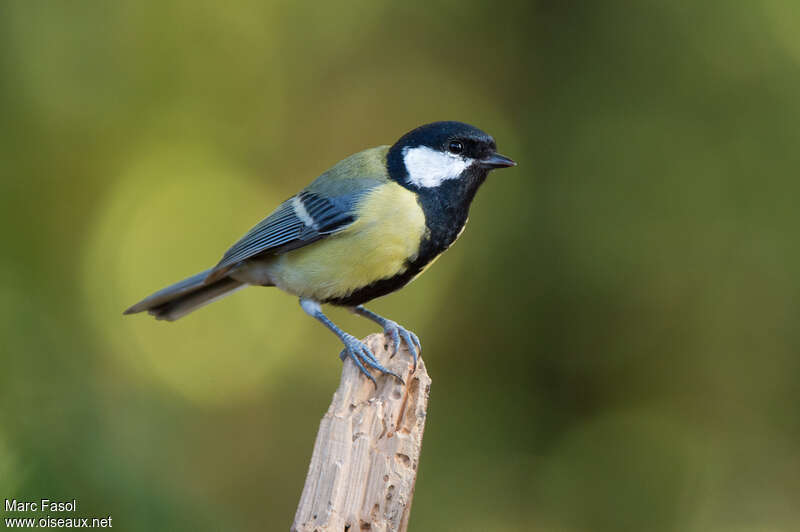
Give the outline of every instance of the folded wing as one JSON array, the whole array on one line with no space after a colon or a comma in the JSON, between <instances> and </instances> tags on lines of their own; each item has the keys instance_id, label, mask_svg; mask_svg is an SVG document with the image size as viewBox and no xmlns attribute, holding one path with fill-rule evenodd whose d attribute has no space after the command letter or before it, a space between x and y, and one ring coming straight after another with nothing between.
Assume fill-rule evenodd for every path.
<instances>
[{"instance_id":1,"label":"folded wing","mask_svg":"<svg viewBox=\"0 0 800 532\"><path fill-rule=\"evenodd\" d=\"M353 210L358 196L353 194L336 197L327 197L309 190L305 190L279 206L275 211L249 231L226 252L220 261L210 272L206 278L205 283L212 283L225 275L229 270L242 261L264 254L277 254L302 247L344 229L355 221Z\"/></svg>"}]
</instances>

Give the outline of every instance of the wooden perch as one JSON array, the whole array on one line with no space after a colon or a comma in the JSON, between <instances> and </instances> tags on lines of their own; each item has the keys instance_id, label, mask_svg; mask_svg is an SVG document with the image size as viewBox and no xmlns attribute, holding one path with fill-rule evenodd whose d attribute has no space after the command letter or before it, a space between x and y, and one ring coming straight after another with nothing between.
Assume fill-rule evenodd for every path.
<instances>
[{"instance_id":1,"label":"wooden perch","mask_svg":"<svg viewBox=\"0 0 800 532\"><path fill-rule=\"evenodd\" d=\"M344 364L340 383L327 412L322 419L316 439L307 477L292 528L294 532L405 531L408 524L422 441L431 381L421 358L414 373L411 355L403 342L398 353L391 358L390 339L375 333L364 340L382 365L404 377L405 386L392 376L376 375L377 387L361 374L349 358Z\"/></svg>"}]
</instances>

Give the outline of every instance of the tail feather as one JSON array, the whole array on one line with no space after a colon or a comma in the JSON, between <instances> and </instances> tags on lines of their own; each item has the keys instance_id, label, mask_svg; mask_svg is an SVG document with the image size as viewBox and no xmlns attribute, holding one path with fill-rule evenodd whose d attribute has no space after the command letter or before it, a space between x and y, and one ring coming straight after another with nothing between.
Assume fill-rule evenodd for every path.
<instances>
[{"instance_id":1,"label":"tail feather","mask_svg":"<svg viewBox=\"0 0 800 532\"><path fill-rule=\"evenodd\" d=\"M207 270L165 288L151 295L127 309L123 314L131 314L146 311L160 320L174 321L199 308L228 295L248 285L227 276L208 284L204 282L210 270Z\"/></svg>"}]
</instances>

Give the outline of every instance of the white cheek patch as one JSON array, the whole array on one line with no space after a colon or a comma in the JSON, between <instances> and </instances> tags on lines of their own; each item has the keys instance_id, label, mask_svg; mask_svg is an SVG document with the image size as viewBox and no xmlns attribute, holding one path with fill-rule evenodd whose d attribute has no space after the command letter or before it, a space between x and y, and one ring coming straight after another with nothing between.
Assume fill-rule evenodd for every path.
<instances>
[{"instance_id":1,"label":"white cheek patch","mask_svg":"<svg viewBox=\"0 0 800 532\"><path fill-rule=\"evenodd\" d=\"M457 155L439 151L423 146L411 148L404 148L403 153L404 163L409 176L409 181L418 187L431 188L439 186L443 181L458 178L464 170L472 164L473 160L463 158Z\"/></svg>"}]
</instances>

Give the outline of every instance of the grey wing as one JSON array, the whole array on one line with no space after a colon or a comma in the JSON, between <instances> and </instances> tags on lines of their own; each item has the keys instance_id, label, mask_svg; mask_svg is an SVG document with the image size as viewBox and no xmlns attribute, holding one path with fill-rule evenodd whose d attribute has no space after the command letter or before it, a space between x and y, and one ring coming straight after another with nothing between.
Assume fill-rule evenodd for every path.
<instances>
[{"instance_id":1,"label":"grey wing","mask_svg":"<svg viewBox=\"0 0 800 532\"><path fill-rule=\"evenodd\" d=\"M210 272L205 282L210 283L220 278L235 265L244 260L266 253L277 254L302 247L345 228L355 221L354 206L358 196L350 195L332 198L306 190L282 204L270 215L251 229L225 253L221 260Z\"/></svg>"}]
</instances>

